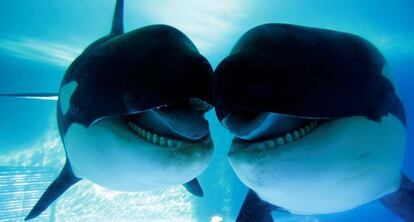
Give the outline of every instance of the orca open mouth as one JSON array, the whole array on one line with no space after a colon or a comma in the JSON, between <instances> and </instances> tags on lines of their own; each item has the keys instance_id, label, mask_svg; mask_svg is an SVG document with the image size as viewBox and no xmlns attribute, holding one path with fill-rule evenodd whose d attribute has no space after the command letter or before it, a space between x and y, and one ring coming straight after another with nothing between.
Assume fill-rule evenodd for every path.
<instances>
[{"instance_id":1,"label":"orca open mouth","mask_svg":"<svg viewBox=\"0 0 414 222\"><path fill-rule=\"evenodd\" d=\"M200 100L194 99L189 102L167 106L162 106L142 112L125 116L125 120L127 123L130 130L140 138L149 143L160 146L169 147L181 147L188 144L206 144L211 143L211 140L208 123L203 114L208 111L211 107L210 105Z\"/></svg>"},{"instance_id":2,"label":"orca open mouth","mask_svg":"<svg viewBox=\"0 0 414 222\"><path fill-rule=\"evenodd\" d=\"M323 119L300 117L271 113L263 113L252 117L248 117L239 115L233 116L229 115L223 119L223 123L235 136L233 143L233 149L246 149L250 148L269 149L280 147L287 144L293 143L309 135L319 127L329 121L329 119Z\"/></svg>"}]
</instances>

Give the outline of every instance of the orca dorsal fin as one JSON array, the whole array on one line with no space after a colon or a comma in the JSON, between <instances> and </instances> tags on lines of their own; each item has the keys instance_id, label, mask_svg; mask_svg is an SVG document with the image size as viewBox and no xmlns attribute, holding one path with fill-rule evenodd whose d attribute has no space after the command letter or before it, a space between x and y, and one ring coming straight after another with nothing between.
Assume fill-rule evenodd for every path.
<instances>
[{"instance_id":1,"label":"orca dorsal fin","mask_svg":"<svg viewBox=\"0 0 414 222\"><path fill-rule=\"evenodd\" d=\"M38 201L27 216L26 215L25 221L30 220L38 216L45 210L58 198L68 189L82 179L75 176L72 171L71 166L67 160L65 164L59 175L46 190Z\"/></svg>"},{"instance_id":2,"label":"orca dorsal fin","mask_svg":"<svg viewBox=\"0 0 414 222\"><path fill-rule=\"evenodd\" d=\"M391 211L397 216L405 221L414 221L414 184L409 178L402 174L400 189L396 191L381 198L380 201L383 205Z\"/></svg>"},{"instance_id":3,"label":"orca dorsal fin","mask_svg":"<svg viewBox=\"0 0 414 222\"><path fill-rule=\"evenodd\" d=\"M28 99L47 100L54 100L54 101L58 100L58 93L11 93L7 94L0 94L0 97L10 97Z\"/></svg>"},{"instance_id":4,"label":"orca dorsal fin","mask_svg":"<svg viewBox=\"0 0 414 222\"><path fill-rule=\"evenodd\" d=\"M120 35L124 33L124 26L123 22L124 12L124 0L117 0L116 2L113 19L112 24L111 36L112 35Z\"/></svg>"},{"instance_id":5,"label":"orca dorsal fin","mask_svg":"<svg viewBox=\"0 0 414 222\"><path fill-rule=\"evenodd\" d=\"M197 179L198 178L194 178L194 179L182 185L186 188L187 192L188 191L194 195L199 197L203 197L204 195L203 191Z\"/></svg>"},{"instance_id":6,"label":"orca dorsal fin","mask_svg":"<svg viewBox=\"0 0 414 222\"><path fill-rule=\"evenodd\" d=\"M249 222L253 221L258 222L274 222L273 218L270 212L279 208L264 201L260 199L260 198L255 192L250 189L249 190L244 201L237 217L236 222Z\"/></svg>"}]
</instances>

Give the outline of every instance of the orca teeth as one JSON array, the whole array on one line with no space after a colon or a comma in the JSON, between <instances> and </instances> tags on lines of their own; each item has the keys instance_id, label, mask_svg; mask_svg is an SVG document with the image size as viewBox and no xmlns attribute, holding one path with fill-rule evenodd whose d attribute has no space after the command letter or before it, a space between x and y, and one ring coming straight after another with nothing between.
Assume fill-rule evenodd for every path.
<instances>
[{"instance_id":1,"label":"orca teeth","mask_svg":"<svg viewBox=\"0 0 414 222\"><path fill-rule=\"evenodd\" d=\"M288 132L282 136L277 137L272 139L269 139L258 142L248 142L241 140L237 140L239 145L241 145L241 148L244 148L253 147L250 145L255 144L254 148L255 147L257 147L262 150L276 148L299 140L313 132L313 131L317 129L318 125L318 121L314 121L303 127L299 129Z\"/></svg>"},{"instance_id":2,"label":"orca teeth","mask_svg":"<svg viewBox=\"0 0 414 222\"><path fill-rule=\"evenodd\" d=\"M185 143L182 141L178 140L159 135L155 133L141 127L131 122L128 122L128 125L131 130L142 139L149 143L154 144L159 146L170 147L180 147ZM207 139L204 139L204 142L207 143L210 141L208 137Z\"/></svg>"},{"instance_id":3,"label":"orca teeth","mask_svg":"<svg viewBox=\"0 0 414 222\"><path fill-rule=\"evenodd\" d=\"M286 143L290 143L293 142L293 138L291 134L289 133L287 133L284 139L285 139Z\"/></svg>"}]
</instances>

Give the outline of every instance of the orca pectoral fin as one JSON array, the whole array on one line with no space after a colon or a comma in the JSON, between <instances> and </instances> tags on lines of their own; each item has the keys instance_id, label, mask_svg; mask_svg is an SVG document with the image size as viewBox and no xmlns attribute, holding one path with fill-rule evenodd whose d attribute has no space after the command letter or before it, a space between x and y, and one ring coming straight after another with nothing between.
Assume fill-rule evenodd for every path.
<instances>
[{"instance_id":1,"label":"orca pectoral fin","mask_svg":"<svg viewBox=\"0 0 414 222\"><path fill-rule=\"evenodd\" d=\"M402 219L406 221L414 221L414 183L410 179L403 175L401 181L400 189L393 193L387 195L380 199L381 203L396 215Z\"/></svg>"},{"instance_id":2,"label":"orca pectoral fin","mask_svg":"<svg viewBox=\"0 0 414 222\"><path fill-rule=\"evenodd\" d=\"M27 216L26 215L25 221L30 220L38 216L46 209L60 196L68 189L82 179L76 177L73 173L68 161L66 161L65 165L59 175L47 189L43 194Z\"/></svg>"},{"instance_id":3,"label":"orca pectoral fin","mask_svg":"<svg viewBox=\"0 0 414 222\"><path fill-rule=\"evenodd\" d=\"M44 100L51 100L55 101L58 100L58 93L16 93L12 94L0 94L0 97L10 97L27 99Z\"/></svg>"},{"instance_id":4,"label":"orca pectoral fin","mask_svg":"<svg viewBox=\"0 0 414 222\"><path fill-rule=\"evenodd\" d=\"M236 222L249 222L253 221L258 222L272 222L274 221L271 214L271 211L274 210L278 209L278 207L272 205L260 199L258 195L253 191L249 189L240 211L236 220Z\"/></svg>"},{"instance_id":5,"label":"orca pectoral fin","mask_svg":"<svg viewBox=\"0 0 414 222\"><path fill-rule=\"evenodd\" d=\"M189 182L188 182L182 185L186 188L187 192L188 191L194 195L198 197L203 197L204 195L203 191L197 179L198 178L194 178L194 179Z\"/></svg>"}]
</instances>

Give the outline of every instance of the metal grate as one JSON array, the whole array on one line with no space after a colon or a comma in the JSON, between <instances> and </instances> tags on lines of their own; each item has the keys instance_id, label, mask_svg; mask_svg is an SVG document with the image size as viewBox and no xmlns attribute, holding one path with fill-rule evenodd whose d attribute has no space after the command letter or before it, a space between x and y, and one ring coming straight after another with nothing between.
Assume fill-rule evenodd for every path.
<instances>
[{"instance_id":1,"label":"metal grate","mask_svg":"<svg viewBox=\"0 0 414 222\"><path fill-rule=\"evenodd\" d=\"M56 175L51 169L44 168L22 167L0 167L0 222L22 221L40 197L44 191L53 180ZM33 221L54 221L54 204L49 208Z\"/></svg>"}]
</instances>

